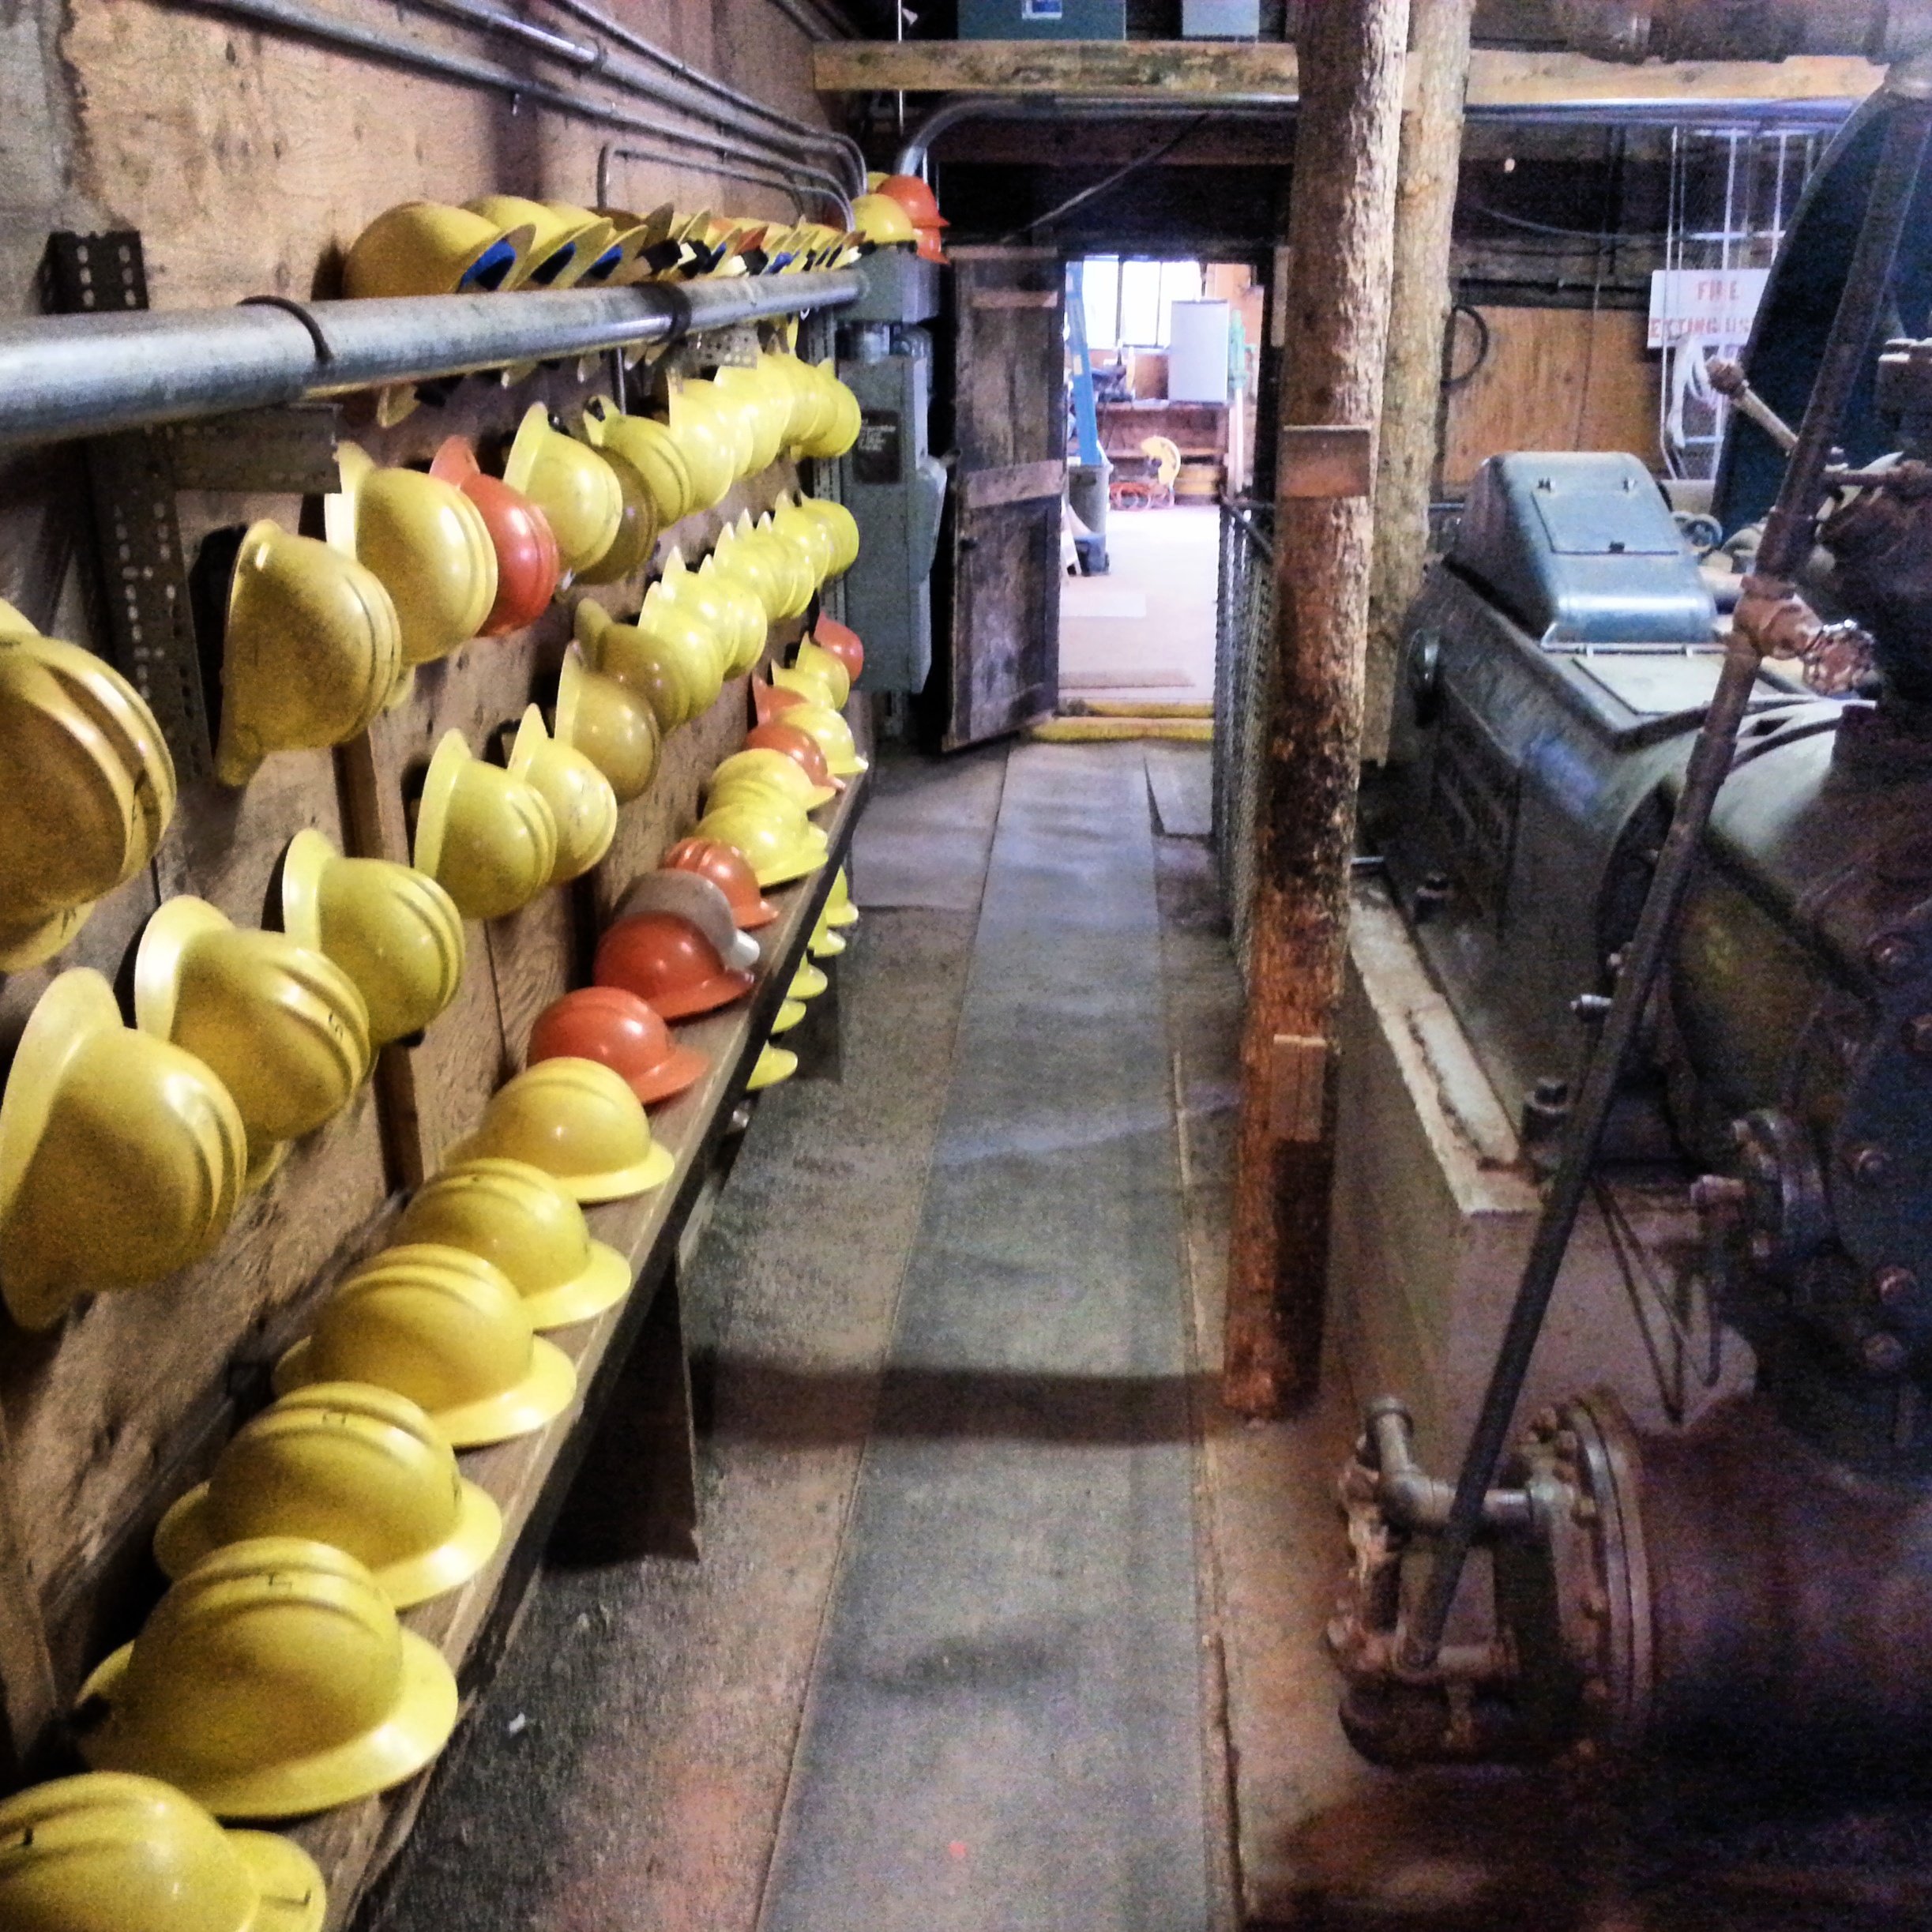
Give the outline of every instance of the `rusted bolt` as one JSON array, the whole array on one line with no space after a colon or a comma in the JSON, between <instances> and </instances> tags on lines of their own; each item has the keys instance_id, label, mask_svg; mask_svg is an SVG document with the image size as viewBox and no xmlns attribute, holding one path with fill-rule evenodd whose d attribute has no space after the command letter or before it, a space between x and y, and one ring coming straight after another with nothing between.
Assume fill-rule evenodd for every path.
<instances>
[{"instance_id":1,"label":"rusted bolt","mask_svg":"<svg viewBox=\"0 0 1932 1932\"><path fill-rule=\"evenodd\" d=\"M1905 1022L1902 1029L1905 1044L1909 1051L1917 1056L1932 1058L1932 1012L1914 1016Z\"/></svg>"},{"instance_id":2,"label":"rusted bolt","mask_svg":"<svg viewBox=\"0 0 1932 1932\"><path fill-rule=\"evenodd\" d=\"M1896 1307L1909 1301L1916 1293L1918 1287L1917 1277L1911 1269L1898 1265L1889 1265L1878 1269L1874 1277L1874 1291L1879 1302L1889 1307Z\"/></svg>"},{"instance_id":3,"label":"rusted bolt","mask_svg":"<svg viewBox=\"0 0 1932 1932\"><path fill-rule=\"evenodd\" d=\"M1866 1336L1860 1346L1860 1354L1865 1366L1874 1374L1887 1374L1896 1373L1904 1364L1907 1354L1906 1346L1900 1336L1880 1330Z\"/></svg>"},{"instance_id":4,"label":"rusted bolt","mask_svg":"<svg viewBox=\"0 0 1932 1932\"><path fill-rule=\"evenodd\" d=\"M1898 932L1879 935L1869 944L1866 953L1867 962L1874 975L1882 981L1896 982L1908 975L1918 964L1919 947L1911 938Z\"/></svg>"},{"instance_id":5,"label":"rusted bolt","mask_svg":"<svg viewBox=\"0 0 1932 1932\"><path fill-rule=\"evenodd\" d=\"M1862 1186L1876 1187L1882 1186L1891 1178L1893 1165L1890 1153L1882 1146L1868 1143L1847 1147L1844 1156L1845 1167L1851 1178Z\"/></svg>"},{"instance_id":6,"label":"rusted bolt","mask_svg":"<svg viewBox=\"0 0 1932 1932\"><path fill-rule=\"evenodd\" d=\"M1600 1514L1599 1506L1592 1498L1581 1496L1573 1503L1571 1512L1573 1522L1581 1526L1588 1526L1596 1522Z\"/></svg>"}]
</instances>

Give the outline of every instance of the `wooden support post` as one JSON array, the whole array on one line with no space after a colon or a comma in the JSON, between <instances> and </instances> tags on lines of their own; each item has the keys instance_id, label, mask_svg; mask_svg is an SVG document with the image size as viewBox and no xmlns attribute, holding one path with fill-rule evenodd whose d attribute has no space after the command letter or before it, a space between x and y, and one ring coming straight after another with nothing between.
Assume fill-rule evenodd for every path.
<instances>
[{"instance_id":1,"label":"wooden support post","mask_svg":"<svg viewBox=\"0 0 1932 1932\"><path fill-rule=\"evenodd\" d=\"M1295 496L1284 459L1276 509L1276 633L1255 832L1257 863L1230 1253L1224 1392L1231 1407L1259 1414L1312 1387L1317 1375L1332 1148L1326 1094L1312 1107L1307 1098L1311 1054L1326 1056L1343 957L1359 756L1372 517L1366 498ZM1285 319L1282 420L1284 426L1374 424L1379 412L1386 338L1408 0L1330 0L1309 12L1291 217L1293 273ZM1294 1080L1295 1105L1277 1104L1276 1082ZM1300 1137L1311 1118L1323 1122L1315 1138Z\"/></svg>"},{"instance_id":2,"label":"wooden support post","mask_svg":"<svg viewBox=\"0 0 1932 1932\"><path fill-rule=\"evenodd\" d=\"M1397 176L1393 272L1375 491L1363 731L1363 758L1378 763L1386 756L1396 649L1401 617L1420 588L1427 545L1427 513L1437 461L1444 341L1452 300L1449 267L1475 0L1411 0L1409 79L1402 120Z\"/></svg>"}]
</instances>

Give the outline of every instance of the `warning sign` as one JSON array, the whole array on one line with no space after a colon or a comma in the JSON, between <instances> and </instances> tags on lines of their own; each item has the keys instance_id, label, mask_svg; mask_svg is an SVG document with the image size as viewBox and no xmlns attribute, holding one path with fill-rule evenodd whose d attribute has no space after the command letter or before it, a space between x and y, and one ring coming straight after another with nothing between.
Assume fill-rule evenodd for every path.
<instances>
[{"instance_id":1,"label":"warning sign","mask_svg":"<svg viewBox=\"0 0 1932 1932\"><path fill-rule=\"evenodd\" d=\"M1737 347L1746 343L1770 271L1762 269L1652 271L1646 346L1656 349L1693 341L1711 347Z\"/></svg>"}]
</instances>

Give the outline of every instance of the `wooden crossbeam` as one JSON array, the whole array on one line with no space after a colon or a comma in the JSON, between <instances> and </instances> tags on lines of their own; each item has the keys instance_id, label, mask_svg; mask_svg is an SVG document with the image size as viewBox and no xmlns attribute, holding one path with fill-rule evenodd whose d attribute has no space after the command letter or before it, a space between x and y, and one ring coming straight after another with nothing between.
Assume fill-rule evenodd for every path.
<instances>
[{"instance_id":1,"label":"wooden crossbeam","mask_svg":"<svg viewBox=\"0 0 1932 1932\"><path fill-rule=\"evenodd\" d=\"M814 46L814 84L821 93L905 92L1092 97L1295 96L1299 89L1297 49L1289 43L1191 41L908 41L901 43L825 40ZM1468 107L1549 107L1690 102L1856 101L1875 90L1883 69L1855 57L1812 56L1784 60L1619 63L1565 53L1532 53L1482 48L1472 56Z\"/></svg>"}]
</instances>

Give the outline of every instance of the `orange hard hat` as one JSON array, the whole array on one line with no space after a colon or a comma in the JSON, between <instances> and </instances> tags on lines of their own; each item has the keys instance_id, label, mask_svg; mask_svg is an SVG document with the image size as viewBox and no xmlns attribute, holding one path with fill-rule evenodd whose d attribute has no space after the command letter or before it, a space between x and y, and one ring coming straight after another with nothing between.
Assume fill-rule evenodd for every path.
<instances>
[{"instance_id":1,"label":"orange hard hat","mask_svg":"<svg viewBox=\"0 0 1932 1932\"><path fill-rule=\"evenodd\" d=\"M530 1036L527 1058L531 1064L550 1058L574 1058L600 1062L620 1075L640 1100L649 1104L666 1099L693 1085L709 1066L701 1053L675 1043L662 1016L645 999L621 987L596 985L566 993L539 1016Z\"/></svg>"},{"instance_id":2,"label":"orange hard hat","mask_svg":"<svg viewBox=\"0 0 1932 1932\"><path fill-rule=\"evenodd\" d=\"M844 666L851 679L855 683L863 672L866 650L859 635L848 626L821 614L813 626L811 636L821 648L839 659Z\"/></svg>"},{"instance_id":3,"label":"orange hard hat","mask_svg":"<svg viewBox=\"0 0 1932 1932\"><path fill-rule=\"evenodd\" d=\"M772 720L792 705L806 701L804 693L754 679L751 685L755 721L761 724Z\"/></svg>"},{"instance_id":4,"label":"orange hard hat","mask_svg":"<svg viewBox=\"0 0 1932 1932\"><path fill-rule=\"evenodd\" d=\"M559 552L547 518L536 505L506 483L482 472L471 444L461 436L452 436L440 445L429 469L430 475L458 488L480 513L498 559L498 594L479 634L501 636L530 625L547 610L555 590L562 566Z\"/></svg>"},{"instance_id":5,"label":"orange hard hat","mask_svg":"<svg viewBox=\"0 0 1932 1932\"><path fill-rule=\"evenodd\" d=\"M845 780L831 776L822 748L810 735L795 726L784 722L781 717L757 726L746 736L746 748L777 751L798 765L814 786L843 791Z\"/></svg>"},{"instance_id":6,"label":"orange hard hat","mask_svg":"<svg viewBox=\"0 0 1932 1932\"><path fill-rule=\"evenodd\" d=\"M716 840L686 838L672 847L661 862L664 869L690 872L711 880L723 889L739 930L749 931L770 923L779 916L778 909L765 900L750 865L735 848Z\"/></svg>"},{"instance_id":7,"label":"orange hard hat","mask_svg":"<svg viewBox=\"0 0 1932 1932\"><path fill-rule=\"evenodd\" d=\"M622 988L649 1003L666 1020L693 1017L729 1004L749 990L756 979L751 971L729 968L709 937L693 922L677 914L654 911L620 919L603 935L594 957L593 978L598 987Z\"/></svg>"},{"instance_id":8,"label":"orange hard hat","mask_svg":"<svg viewBox=\"0 0 1932 1932\"><path fill-rule=\"evenodd\" d=\"M907 174L889 175L878 185L876 192L897 201L916 228L940 229L950 225L942 214L933 189L922 176Z\"/></svg>"},{"instance_id":9,"label":"orange hard hat","mask_svg":"<svg viewBox=\"0 0 1932 1932\"><path fill-rule=\"evenodd\" d=\"M943 251L938 227L922 224L915 227L915 254L919 257L941 265L949 265L949 259Z\"/></svg>"}]
</instances>

